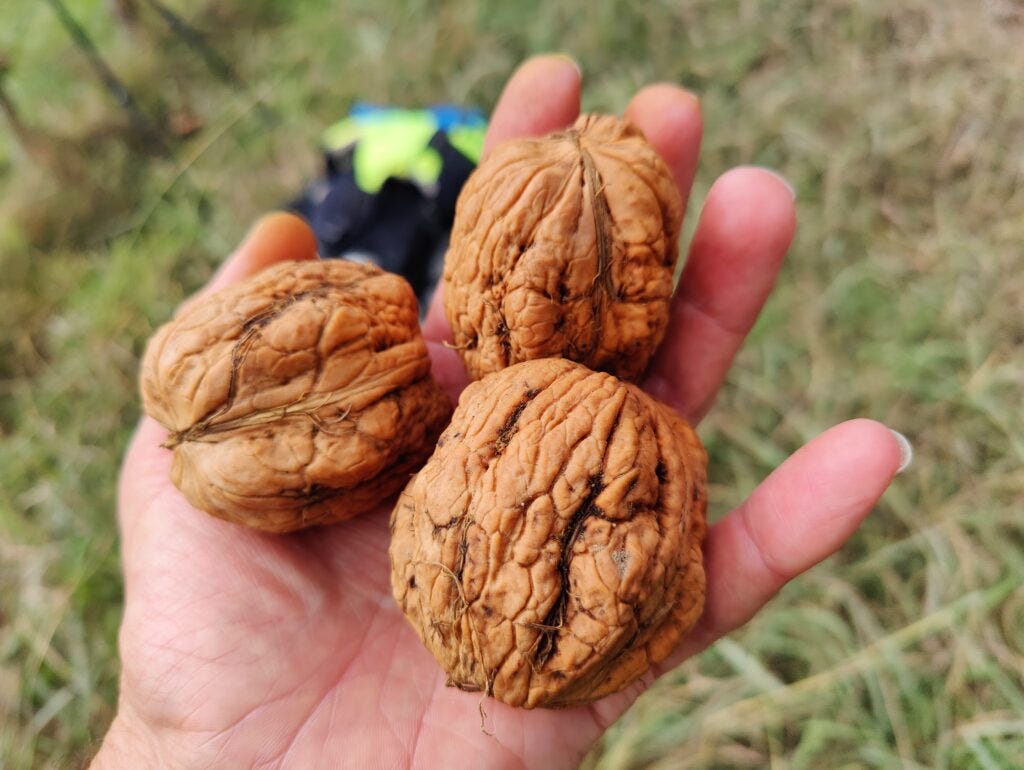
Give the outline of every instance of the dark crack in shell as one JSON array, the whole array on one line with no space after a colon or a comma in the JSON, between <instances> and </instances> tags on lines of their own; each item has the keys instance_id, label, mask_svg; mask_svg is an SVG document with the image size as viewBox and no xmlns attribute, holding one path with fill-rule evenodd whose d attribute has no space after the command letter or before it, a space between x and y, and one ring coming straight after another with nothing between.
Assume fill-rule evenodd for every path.
<instances>
[{"instance_id":1,"label":"dark crack in shell","mask_svg":"<svg viewBox=\"0 0 1024 770\"><path fill-rule=\"evenodd\" d=\"M189 303L149 341L142 368L141 383L145 411L172 432L166 445L174 450L172 480L193 505L218 517L268 531L283 532L353 517L385 501L404 486L429 455L452 409L448 398L430 376L430 359L419 329L416 297L405 280L374 267L340 260L278 263L246 282Z\"/></svg>"},{"instance_id":2,"label":"dark crack in shell","mask_svg":"<svg viewBox=\"0 0 1024 770\"><path fill-rule=\"evenodd\" d=\"M692 429L675 413L630 384L563 359L546 359L515 365L467 387L434 455L404 490L392 514L392 588L396 600L423 641L458 688L485 692L515 707L561 707L579 705L623 689L669 653L702 612L705 588L702 554L706 507L706 454Z\"/></svg>"},{"instance_id":3,"label":"dark crack in shell","mask_svg":"<svg viewBox=\"0 0 1024 770\"><path fill-rule=\"evenodd\" d=\"M514 140L500 145L471 176L460 195L444 272L444 305L456 346L472 379L522 361L548 357L565 357L631 381L639 378L665 333L672 291L683 205L670 171L634 125L611 116L584 115L569 129L546 137Z\"/></svg>"}]
</instances>

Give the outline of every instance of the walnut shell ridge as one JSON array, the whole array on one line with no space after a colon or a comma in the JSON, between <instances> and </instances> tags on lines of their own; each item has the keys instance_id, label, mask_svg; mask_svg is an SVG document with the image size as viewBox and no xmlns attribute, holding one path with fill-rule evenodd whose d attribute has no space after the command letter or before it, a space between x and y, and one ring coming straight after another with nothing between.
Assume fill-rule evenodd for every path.
<instances>
[{"instance_id":1,"label":"walnut shell ridge","mask_svg":"<svg viewBox=\"0 0 1024 770\"><path fill-rule=\"evenodd\" d=\"M142 367L141 387L145 411L171 432L166 446L173 448L172 480L192 505L221 518L274 533L346 519L371 509L399 491L430 454L451 412L450 400L430 376L430 359L419 328L416 295L403 279L372 266L339 260L280 262L247 281L188 303L149 340Z\"/></svg>"},{"instance_id":2,"label":"walnut shell ridge","mask_svg":"<svg viewBox=\"0 0 1024 770\"><path fill-rule=\"evenodd\" d=\"M565 357L628 380L638 380L663 337L668 318L683 210L681 197L669 169L635 126L611 115L584 115L570 129L541 138L514 139L497 147L469 178L459 197L444 269L444 306L454 339L471 379L522 361L548 357Z\"/></svg>"},{"instance_id":3,"label":"walnut shell ridge","mask_svg":"<svg viewBox=\"0 0 1024 770\"><path fill-rule=\"evenodd\" d=\"M520 363L468 386L433 455L405 489L391 515L392 594L422 640L448 674L450 684L465 690L483 692L515 707L565 707L583 704L623 689L670 653L701 615L706 591L701 546L706 528L706 453L691 427L671 410L628 383L561 358Z\"/></svg>"}]
</instances>

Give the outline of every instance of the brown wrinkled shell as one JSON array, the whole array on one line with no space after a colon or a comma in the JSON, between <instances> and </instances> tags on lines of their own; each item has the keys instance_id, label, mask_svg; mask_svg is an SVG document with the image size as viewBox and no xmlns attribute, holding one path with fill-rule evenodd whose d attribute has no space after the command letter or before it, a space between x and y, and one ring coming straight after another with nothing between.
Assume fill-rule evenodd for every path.
<instances>
[{"instance_id":1,"label":"brown wrinkled shell","mask_svg":"<svg viewBox=\"0 0 1024 770\"><path fill-rule=\"evenodd\" d=\"M192 505L221 518L267 531L284 532L349 518L370 509L401 489L429 455L451 411L450 401L430 376L430 360L420 332L416 297L405 280L370 266L338 260L281 262L243 283L189 303L149 341L142 368L141 387L146 412L172 432L167 444L174 449L172 479Z\"/></svg>"},{"instance_id":2,"label":"brown wrinkled shell","mask_svg":"<svg viewBox=\"0 0 1024 770\"><path fill-rule=\"evenodd\" d=\"M429 650L449 674L449 683L462 689L485 692L514 707L562 707L583 704L623 689L668 655L702 612L705 590L702 554L706 506L706 455L695 433L680 417L633 386L562 358L521 363L468 386L432 457L403 492L392 515L392 587L395 598Z\"/></svg>"},{"instance_id":3,"label":"brown wrinkled shell","mask_svg":"<svg viewBox=\"0 0 1024 770\"><path fill-rule=\"evenodd\" d=\"M547 357L565 357L631 381L639 378L665 333L672 291L683 205L669 169L635 126L612 116L584 115L569 130L538 139L519 139L499 145L471 176L460 194L444 271L444 305L455 343L473 380L521 361Z\"/></svg>"}]
</instances>

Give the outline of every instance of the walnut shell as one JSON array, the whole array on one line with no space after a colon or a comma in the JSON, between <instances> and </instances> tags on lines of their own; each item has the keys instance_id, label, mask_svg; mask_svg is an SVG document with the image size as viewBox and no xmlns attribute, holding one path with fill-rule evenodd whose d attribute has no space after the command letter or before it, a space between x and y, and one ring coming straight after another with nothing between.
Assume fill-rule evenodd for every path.
<instances>
[{"instance_id":1,"label":"walnut shell","mask_svg":"<svg viewBox=\"0 0 1024 770\"><path fill-rule=\"evenodd\" d=\"M432 457L404 490L392 514L391 575L393 595L422 640L449 675L449 683L464 690L483 691L510 705L530 708L579 705L621 690L666 656L697 620L704 606L705 580L701 548L706 526L706 454L692 429L673 412L632 385L564 359L546 359L516 365L469 385Z\"/></svg>"},{"instance_id":2,"label":"walnut shell","mask_svg":"<svg viewBox=\"0 0 1024 770\"><path fill-rule=\"evenodd\" d=\"M218 517L268 531L283 532L349 518L374 507L401 489L427 458L452 409L449 399L430 376L430 359L419 328L416 296L405 280L371 266L341 260L281 262L245 282L186 304L149 342L142 367L141 388L146 412L172 432L167 446L174 448L172 479L192 505Z\"/></svg>"},{"instance_id":3,"label":"walnut shell","mask_svg":"<svg viewBox=\"0 0 1024 770\"><path fill-rule=\"evenodd\" d=\"M565 357L629 380L638 380L662 338L667 324L683 209L680 194L667 167L636 126L611 116L584 115L571 129L545 137L510 141L499 146L470 177L460 194L444 271L444 305L455 343L473 379L518 362L547 357Z\"/></svg>"}]
</instances>

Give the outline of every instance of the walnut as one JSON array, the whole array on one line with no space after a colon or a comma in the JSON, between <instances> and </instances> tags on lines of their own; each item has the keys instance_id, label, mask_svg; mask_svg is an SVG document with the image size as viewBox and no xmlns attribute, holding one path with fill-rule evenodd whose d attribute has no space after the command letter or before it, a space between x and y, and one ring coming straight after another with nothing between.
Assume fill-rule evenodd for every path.
<instances>
[{"instance_id":1,"label":"walnut","mask_svg":"<svg viewBox=\"0 0 1024 770\"><path fill-rule=\"evenodd\" d=\"M405 280L370 266L340 260L281 262L241 284L199 299L184 308L150 340L142 366L141 387L146 412L172 432L166 446L174 448L172 479L191 504L218 517L268 531L283 532L349 518L370 509L402 488L427 458L451 411L451 402L430 376L430 359L418 325L417 300Z\"/></svg>"},{"instance_id":2,"label":"walnut","mask_svg":"<svg viewBox=\"0 0 1024 770\"><path fill-rule=\"evenodd\" d=\"M485 377L467 388L432 457L404 490L392 514L392 589L397 601L423 641L449 675L449 683L464 690L481 691L516 707L557 707L579 705L623 689L669 653L702 612L705 584L701 547L706 525L706 454L692 429L674 412L629 384L561 358L526 362Z\"/></svg>"},{"instance_id":3,"label":"walnut","mask_svg":"<svg viewBox=\"0 0 1024 770\"><path fill-rule=\"evenodd\" d=\"M539 139L519 139L500 145L469 178L459 198L444 270L445 312L469 375L474 379L517 362L546 357L565 357L632 381L639 378L661 340L667 323L683 208L680 195L667 167L636 127L613 116L584 115L571 129Z\"/></svg>"}]
</instances>

